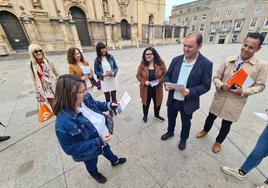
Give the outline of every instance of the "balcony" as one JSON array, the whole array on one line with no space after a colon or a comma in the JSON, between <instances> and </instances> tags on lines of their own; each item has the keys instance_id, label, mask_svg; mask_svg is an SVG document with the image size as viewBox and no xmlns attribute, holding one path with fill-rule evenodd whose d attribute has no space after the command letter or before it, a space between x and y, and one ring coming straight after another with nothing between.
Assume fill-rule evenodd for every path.
<instances>
[{"instance_id":1,"label":"balcony","mask_svg":"<svg viewBox=\"0 0 268 188\"><path fill-rule=\"evenodd\" d=\"M238 31L236 32L241 31L241 27L237 28L239 27L236 27L232 30L234 31Z\"/></svg>"}]
</instances>

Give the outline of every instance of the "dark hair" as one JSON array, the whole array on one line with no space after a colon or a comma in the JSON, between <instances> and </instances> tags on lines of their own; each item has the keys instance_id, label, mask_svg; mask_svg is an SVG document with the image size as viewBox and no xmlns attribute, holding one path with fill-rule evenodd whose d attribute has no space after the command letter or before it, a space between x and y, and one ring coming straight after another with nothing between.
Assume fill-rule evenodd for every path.
<instances>
[{"instance_id":1,"label":"dark hair","mask_svg":"<svg viewBox=\"0 0 268 188\"><path fill-rule=\"evenodd\" d=\"M52 107L54 114L56 115L64 109L75 111L75 103L77 99L77 93L81 84L84 84L86 87L86 83L80 78L76 76L68 74L64 74L66 75L62 75L58 78L55 91L55 94Z\"/></svg>"},{"instance_id":2,"label":"dark hair","mask_svg":"<svg viewBox=\"0 0 268 188\"><path fill-rule=\"evenodd\" d=\"M150 65L148 64L150 63L146 60L145 55L146 51L150 50L150 52L151 50L154 57L154 63L159 65L163 63L163 62L160 56L156 50L152 47L147 47L144 51L142 57L142 61L140 62L146 66Z\"/></svg>"},{"instance_id":3,"label":"dark hair","mask_svg":"<svg viewBox=\"0 0 268 188\"><path fill-rule=\"evenodd\" d=\"M202 34L197 32L193 32L195 33L191 33L186 36L186 38L193 36L197 37L196 38L196 43L199 45L201 45L203 40Z\"/></svg>"},{"instance_id":4,"label":"dark hair","mask_svg":"<svg viewBox=\"0 0 268 188\"><path fill-rule=\"evenodd\" d=\"M78 48L72 47L70 47L67 52L67 62L70 64L76 64L75 55L75 50L78 50L81 56L80 61L84 62L85 61L83 56L81 52Z\"/></svg>"},{"instance_id":5,"label":"dark hair","mask_svg":"<svg viewBox=\"0 0 268 188\"><path fill-rule=\"evenodd\" d=\"M255 33L248 33L246 37L247 38L251 38L259 40L259 46L260 48L263 43L264 41L264 36L257 32L253 32Z\"/></svg>"},{"instance_id":6,"label":"dark hair","mask_svg":"<svg viewBox=\"0 0 268 188\"><path fill-rule=\"evenodd\" d=\"M107 48L105 44L101 42L99 42L98 44L97 42L96 48L97 58L101 59L102 55L103 56L101 52L101 49ZM107 57L109 55L108 52L107 52L105 56Z\"/></svg>"}]
</instances>

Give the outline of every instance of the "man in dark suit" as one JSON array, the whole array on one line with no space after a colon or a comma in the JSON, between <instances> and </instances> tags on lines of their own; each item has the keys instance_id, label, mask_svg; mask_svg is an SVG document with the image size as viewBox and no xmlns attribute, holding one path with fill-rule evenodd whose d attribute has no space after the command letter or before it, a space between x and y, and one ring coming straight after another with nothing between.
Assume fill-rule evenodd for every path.
<instances>
[{"instance_id":1,"label":"man in dark suit","mask_svg":"<svg viewBox=\"0 0 268 188\"><path fill-rule=\"evenodd\" d=\"M182 127L180 137L180 141L178 147L180 150L184 150L186 146L186 141L189 136L191 125L191 121L193 112L199 109L199 97L203 94L209 91L211 85L212 69L213 64L205 57L199 52L202 46L202 35L199 33L190 33L185 39L183 45L183 50L184 54L176 57L173 59L165 76L164 79L165 82L169 82L181 85L179 89L175 90L165 84L165 89L169 92L167 101L168 121L168 127L167 132L163 135L161 137L162 140L166 140L170 137L174 136L174 131L176 123L176 118L179 110L180 110Z\"/></svg>"}]
</instances>

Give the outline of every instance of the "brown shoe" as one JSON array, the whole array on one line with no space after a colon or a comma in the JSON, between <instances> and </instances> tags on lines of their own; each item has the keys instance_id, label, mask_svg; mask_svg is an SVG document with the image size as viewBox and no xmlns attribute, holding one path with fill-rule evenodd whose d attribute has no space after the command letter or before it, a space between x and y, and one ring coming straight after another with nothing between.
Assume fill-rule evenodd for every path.
<instances>
[{"instance_id":1,"label":"brown shoe","mask_svg":"<svg viewBox=\"0 0 268 188\"><path fill-rule=\"evenodd\" d=\"M217 142L216 141L212 148L212 151L215 153L217 153L221 151L221 144Z\"/></svg>"},{"instance_id":2,"label":"brown shoe","mask_svg":"<svg viewBox=\"0 0 268 188\"><path fill-rule=\"evenodd\" d=\"M206 131L202 130L203 131L199 131L196 135L196 138L202 138L208 133Z\"/></svg>"}]
</instances>

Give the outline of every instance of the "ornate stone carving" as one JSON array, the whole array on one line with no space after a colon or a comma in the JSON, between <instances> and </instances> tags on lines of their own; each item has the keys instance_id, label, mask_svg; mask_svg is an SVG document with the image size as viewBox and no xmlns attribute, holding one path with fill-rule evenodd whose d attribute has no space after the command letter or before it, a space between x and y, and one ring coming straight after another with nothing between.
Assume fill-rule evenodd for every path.
<instances>
[{"instance_id":1,"label":"ornate stone carving","mask_svg":"<svg viewBox=\"0 0 268 188\"><path fill-rule=\"evenodd\" d=\"M34 9L43 9L42 5L40 0L32 0L32 4Z\"/></svg>"},{"instance_id":2,"label":"ornate stone carving","mask_svg":"<svg viewBox=\"0 0 268 188\"><path fill-rule=\"evenodd\" d=\"M123 17L127 17L127 10L126 10L129 4L129 0L117 0L119 7L121 15L119 16Z\"/></svg>"},{"instance_id":3,"label":"ornate stone carving","mask_svg":"<svg viewBox=\"0 0 268 188\"><path fill-rule=\"evenodd\" d=\"M104 16L108 16L109 15L109 11L108 2L107 0L103 0L102 2L103 8Z\"/></svg>"},{"instance_id":4,"label":"ornate stone carving","mask_svg":"<svg viewBox=\"0 0 268 188\"><path fill-rule=\"evenodd\" d=\"M85 4L85 0L64 0L64 3L65 5L70 3L79 4Z\"/></svg>"},{"instance_id":5,"label":"ornate stone carving","mask_svg":"<svg viewBox=\"0 0 268 188\"><path fill-rule=\"evenodd\" d=\"M12 7L12 3L11 5L10 0L0 0L0 8L1 6L4 7Z\"/></svg>"}]
</instances>

